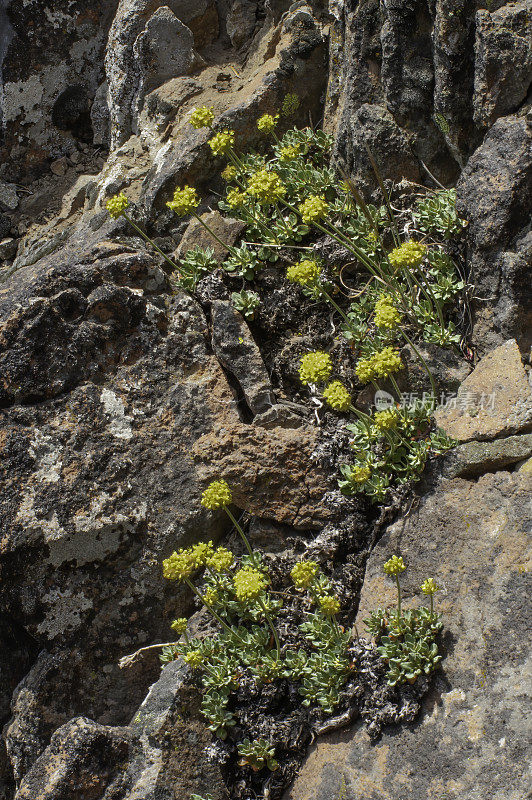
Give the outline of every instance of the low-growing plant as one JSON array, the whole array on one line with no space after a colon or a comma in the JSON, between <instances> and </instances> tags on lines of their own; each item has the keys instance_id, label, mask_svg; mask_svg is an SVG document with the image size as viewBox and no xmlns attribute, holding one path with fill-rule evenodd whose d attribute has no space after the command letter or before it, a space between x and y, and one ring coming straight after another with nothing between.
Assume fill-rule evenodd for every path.
<instances>
[{"instance_id":1,"label":"low-growing plant","mask_svg":"<svg viewBox=\"0 0 532 800\"><path fill-rule=\"evenodd\" d=\"M423 607L402 612L401 603L401 589L399 576L406 568L401 557L394 556L384 564L384 573L395 578L398 595L397 607L395 611L379 609L371 613L370 617L364 621L369 632L375 637L379 654L388 666L387 680L389 685L394 686L399 683L407 682L412 683L421 675L430 675L437 667L442 658L436 639L443 626L440 615L434 612L433 597L438 588L433 579L426 579L421 586L421 590L430 597L430 608Z\"/></svg>"},{"instance_id":2,"label":"low-growing plant","mask_svg":"<svg viewBox=\"0 0 532 800\"><path fill-rule=\"evenodd\" d=\"M260 297L256 292L245 290L238 292L233 292L231 296L232 303L235 309L239 311L246 319L252 320L255 316L257 310L260 305Z\"/></svg>"},{"instance_id":3,"label":"low-growing plant","mask_svg":"<svg viewBox=\"0 0 532 800\"><path fill-rule=\"evenodd\" d=\"M354 633L343 628L337 619L342 608L333 585L314 560L300 560L291 569L292 583L303 604L304 621L299 624L297 638L302 642L298 650L282 641L275 622L284 604L271 592L271 576L261 553L252 549L244 531L230 509L233 492L224 480L211 482L203 493L201 503L208 510L224 510L234 523L247 552L238 558L228 549L203 542L174 553L162 562L164 578L186 583L218 624L217 636L188 637L185 618L173 621L172 628L182 636L176 644L165 646L161 655L162 663L179 657L201 675L202 689L201 712L214 735L225 740L236 722L231 699L242 681L251 681L258 686L285 679L297 684L304 705L318 705L324 713L331 714L339 702L342 689L354 669L349 653ZM412 682L421 674L431 674L441 658L434 640L442 625L432 606L432 597L437 588L433 580L426 580L422 588L431 598L431 608L402 612L399 573L405 568L402 559L393 558L385 564L385 573L396 576L398 593L397 613L377 610L366 623L377 640L379 653L389 667L388 682L392 685L407 680ZM246 737L237 744L241 767L247 765L253 770L276 769L275 742L260 738L252 742Z\"/></svg>"}]
</instances>

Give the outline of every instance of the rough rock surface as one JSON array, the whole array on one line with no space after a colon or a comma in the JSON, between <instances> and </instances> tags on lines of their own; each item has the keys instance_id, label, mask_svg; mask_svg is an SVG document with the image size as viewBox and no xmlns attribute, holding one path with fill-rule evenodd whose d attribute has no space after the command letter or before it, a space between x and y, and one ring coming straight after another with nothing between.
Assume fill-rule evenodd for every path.
<instances>
[{"instance_id":1,"label":"rough rock surface","mask_svg":"<svg viewBox=\"0 0 532 800\"><path fill-rule=\"evenodd\" d=\"M258 145L257 115L275 112L286 92L297 92L302 101L297 123L320 120L326 88L325 126L335 136L335 154L369 194L376 186L365 148L369 144L386 179L432 182L426 168L448 186L458 179L459 212L466 218L467 265L479 299L473 299L473 344L481 355L504 345L480 364L460 390L469 407L449 422L464 443L448 457L412 516L390 529L370 559L362 604L381 603L391 587L379 577L382 558L400 549L410 565L405 577L409 593L428 570L443 578L447 657L419 725L389 733L372 749L360 728L323 741L313 753L291 795L298 800L341 797L343 771L346 800L370 794L379 800L424 800L445 793L452 798L522 800L516 772L524 758L518 733L523 583L531 571L523 550L530 476L529 400L518 348L527 355L532 327L529 271L532 255L528 210L532 204L529 2L498 3L480 9L457 0L380 4L378 0L314 2L246 0L57 0L0 0L0 257L6 260L0 274L0 475L0 724L5 724L0 751L0 799L186 800L193 791L225 800L220 769L203 757L210 739L198 715L197 698L179 696L182 675L178 663L159 671L155 654L120 672L117 659L143 645L168 639L167 620L190 609L190 598L163 585L160 560L181 544L226 534L227 519L199 508L200 492L214 475L233 483L236 508L256 514L250 535L267 539L273 529L281 550L292 532L329 531L343 511L330 476L316 465L317 432L304 408L274 396L257 341L225 300L199 305L183 294L172 295L166 273L121 221L110 222L103 206L109 195L126 188L138 221L176 253L195 243L198 228L175 219L164 205L177 185L197 184L211 222L223 163L211 157L207 130L194 131L185 121L194 105L214 105L219 127L235 127L239 148ZM504 404L494 417L471 415L471 393L489 393L500 383ZM463 380L463 367L429 352L447 388ZM328 86L325 65L325 37L330 21Z\"/></svg>"},{"instance_id":2,"label":"rough rock surface","mask_svg":"<svg viewBox=\"0 0 532 800\"><path fill-rule=\"evenodd\" d=\"M469 161L457 185L457 210L468 221L467 238L470 279L476 287L474 305L474 341L480 352L484 353L514 335L525 353L532 344L532 296L529 277L532 260L532 235L527 214L522 211L532 208L532 115L530 111L526 117L509 116L497 120Z\"/></svg>"},{"instance_id":3,"label":"rough rock surface","mask_svg":"<svg viewBox=\"0 0 532 800\"><path fill-rule=\"evenodd\" d=\"M165 276L146 256L104 241L87 252L75 253L72 247L24 271L24 279L2 297L3 377L1 556L3 613L33 638L43 653L19 690L6 736L15 773L19 779L43 749L54 729L78 713L105 724L124 724L142 698L153 668L120 674L116 666L117 658L140 643L166 638L166 619L188 603L182 594L172 599L165 591L159 563L175 547L199 537L216 539L227 526L223 516L208 513L199 507L199 496L207 480L224 475L234 484L236 504L282 523L311 527L332 516L321 500L331 484L309 461L317 436L314 428L296 433L280 427L267 431L241 422L236 398L216 357L211 353L205 316L188 296L164 297ZM62 691L53 690L60 670ZM249 381L246 387L253 397L259 394ZM20 575L20 562L26 563L24 579ZM15 652L8 638L2 645Z\"/></svg>"},{"instance_id":4,"label":"rough rock surface","mask_svg":"<svg viewBox=\"0 0 532 800\"><path fill-rule=\"evenodd\" d=\"M471 439L488 440L532 429L532 388L522 363L519 349L515 340L510 340L482 358L471 374L462 382L455 397L444 407L437 410L435 415L437 424L446 431L448 435L460 441L466 441Z\"/></svg>"},{"instance_id":5,"label":"rough rock surface","mask_svg":"<svg viewBox=\"0 0 532 800\"><path fill-rule=\"evenodd\" d=\"M358 614L358 631L363 631L363 620L373 608L396 604L395 584L383 575L382 564L393 554L401 554L408 568L402 577L406 607L419 604L419 586L426 576L434 576L442 589L434 599L443 614L445 660L424 703L421 719L409 728L388 731L374 744L360 726L344 733L324 736L312 749L293 788L286 794L286 800L331 800L343 796L352 800L431 800L435 797L462 800L491 797L501 800L521 800L527 793L525 754L530 735L529 681L530 669L528 637L530 622L526 607L531 565L530 532L532 523L529 501L532 479L530 474L500 472L481 476L475 483L459 479L443 481L435 492L423 498L411 515L389 527L369 558Z\"/></svg>"}]
</instances>

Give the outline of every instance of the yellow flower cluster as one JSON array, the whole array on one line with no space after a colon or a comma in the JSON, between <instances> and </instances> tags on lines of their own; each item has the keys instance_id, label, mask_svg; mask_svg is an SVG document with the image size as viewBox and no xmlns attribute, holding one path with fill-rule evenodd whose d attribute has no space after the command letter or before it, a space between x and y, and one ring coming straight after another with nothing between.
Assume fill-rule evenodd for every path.
<instances>
[{"instance_id":1,"label":"yellow flower cluster","mask_svg":"<svg viewBox=\"0 0 532 800\"><path fill-rule=\"evenodd\" d=\"M190 116L188 121L194 128L199 129L205 127L211 127L214 120L214 111L213 107L202 106L194 109Z\"/></svg>"},{"instance_id":2,"label":"yellow flower cluster","mask_svg":"<svg viewBox=\"0 0 532 800\"><path fill-rule=\"evenodd\" d=\"M422 261L427 251L426 246L418 242L412 240L404 243L390 252L388 256L389 261L392 266L400 268L405 267L416 268Z\"/></svg>"},{"instance_id":3,"label":"yellow flower cluster","mask_svg":"<svg viewBox=\"0 0 532 800\"><path fill-rule=\"evenodd\" d=\"M189 549L180 549L179 552L174 551L168 558L163 560L163 577L170 580L177 580L181 581L189 577L195 569Z\"/></svg>"},{"instance_id":4,"label":"yellow flower cluster","mask_svg":"<svg viewBox=\"0 0 532 800\"><path fill-rule=\"evenodd\" d=\"M302 286L307 286L316 283L322 271L316 261L308 259L303 259L299 263L289 266L287 269L286 276L289 281L300 284Z\"/></svg>"},{"instance_id":5,"label":"yellow flower cluster","mask_svg":"<svg viewBox=\"0 0 532 800\"><path fill-rule=\"evenodd\" d=\"M392 295L382 295L377 301L375 305L375 315L374 317L375 325L380 328L387 328L392 329L396 327L400 324L402 317L400 313L393 303Z\"/></svg>"},{"instance_id":6,"label":"yellow flower cluster","mask_svg":"<svg viewBox=\"0 0 532 800\"><path fill-rule=\"evenodd\" d=\"M352 401L349 393L343 384L339 381L333 381L323 390L323 396L328 405L335 410L342 412L348 411L351 406Z\"/></svg>"},{"instance_id":7,"label":"yellow flower cluster","mask_svg":"<svg viewBox=\"0 0 532 800\"><path fill-rule=\"evenodd\" d=\"M389 576L396 576L403 572L406 568L404 563L402 557L398 557L394 555L391 559L386 562L383 567L384 572Z\"/></svg>"},{"instance_id":8,"label":"yellow flower cluster","mask_svg":"<svg viewBox=\"0 0 532 800\"><path fill-rule=\"evenodd\" d=\"M299 97L293 93L288 93L285 97L281 106L281 114L284 116L288 116L298 110L300 103Z\"/></svg>"},{"instance_id":9,"label":"yellow flower cluster","mask_svg":"<svg viewBox=\"0 0 532 800\"><path fill-rule=\"evenodd\" d=\"M210 483L206 490L202 494L201 505L210 510L214 510L231 504L232 500L232 493L226 481L222 479Z\"/></svg>"},{"instance_id":10,"label":"yellow flower cluster","mask_svg":"<svg viewBox=\"0 0 532 800\"><path fill-rule=\"evenodd\" d=\"M396 427L398 423L398 416L395 410L386 410L375 413L373 422L376 428L382 431L390 430Z\"/></svg>"},{"instance_id":11,"label":"yellow flower cluster","mask_svg":"<svg viewBox=\"0 0 532 800\"><path fill-rule=\"evenodd\" d=\"M279 152L279 162L286 162L294 159L298 157L300 153L299 145L292 145L290 146L286 146L281 148Z\"/></svg>"},{"instance_id":12,"label":"yellow flower cluster","mask_svg":"<svg viewBox=\"0 0 532 800\"><path fill-rule=\"evenodd\" d=\"M332 373L332 363L329 355L322 351L316 351L306 354L300 361L299 374L301 382L305 385L318 383L327 381Z\"/></svg>"},{"instance_id":13,"label":"yellow flower cluster","mask_svg":"<svg viewBox=\"0 0 532 800\"><path fill-rule=\"evenodd\" d=\"M226 198L228 205L232 208L238 208L245 204L247 198L245 193L240 191L237 189L231 189L228 193Z\"/></svg>"},{"instance_id":14,"label":"yellow flower cluster","mask_svg":"<svg viewBox=\"0 0 532 800\"><path fill-rule=\"evenodd\" d=\"M218 547L211 556L207 559L207 566L216 572L220 573L229 570L233 563L234 559L233 553L229 550L223 547Z\"/></svg>"},{"instance_id":15,"label":"yellow flower cluster","mask_svg":"<svg viewBox=\"0 0 532 800\"><path fill-rule=\"evenodd\" d=\"M121 193L114 196L108 200L106 204L106 208L112 218L116 219L123 215L125 211L129 206L129 200L122 191Z\"/></svg>"},{"instance_id":16,"label":"yellow flower cluster","mask_svg":"<svg viewBox=\"0 0 532 800\"><path fill-rule=\"evenodd\" d=\"M367 466L357 466L352 469L351 475L356 483L365 483L370 478L371 474L371 469Z\"/></svg>"},{"instance_id":17,"label":"yellow flower cluster","mask_svg":"<svg viewBox=\"0 0 532 800\"><path fill-rule=\"evenodd\" d=\"M268 133L272 132L278 123L279 115L274 116L269 114L264 114L259 118L257 122L257 126L258 130L264 133Z\"/></svg>"},{"instance_id":18,"label":"yellow flower cluster","mask_svg":"<svg viewBox=\"0 0 532 800\"><path fill-rule=\"evenodd\" d=\"M181 548L178 552L173 552L168 558L163 560L163 577L172 580L183 580L191 575L196 570L205 565L213 555L213 544L211 540L207 543L201 542L186 549Z\"/></svg>"},{"instance_id":19,"label":"yellow flower cluster","mask_svg":"<svg viewBox=\"0 0 532 800\"><path fill-rule=\"evenodd\" d=\"M172 201L167 202L167 206L179 216L184 216L191 213L199 204L199 199L195 188L186 185L181 189L176 189Z\"/></svg>"},{"instance_id":20,"label":"yellow flower cluster","mask_svg":"<svg viewBox=\"0 0 532 800\"><path fill-rule=\"evenodd\" d=\"M215 155L221 155L226 153L234 147L235 133L231 130L224 130L215 134L208 142L212 152Z\"/></svg>"},{"instance_id":21,"label":"yellow flower cluster","mask_svg":"<svg viewBox=\"0 0 532 800\"><path fill-rule=\"evenodd\" d=\"M193 669L199 668L203 662L203 657L201 651L197 650L190 651L183 657L185 662Z\"/></svg>"},{"instance_id":22,"label":"yellow flower cluster","mask_svg":"<svg viewBox=\"0 0 532 800\"><path fill-rule=\"evenodd\" d=\"M399 353L390 346L384 348L380 351L367 358L361 359L357 362L356 369L357 376L363 384L380 377L386 377L395 372L399 371L403 366Z\"/></svg>"},{"instance_id":23,"label":"yellow flower cluster","mask_svg":"<svg viewBox=\"0 0 532 800\"><path fill-rule=\"evenodd\" d=\"M333 616L339 612L340 608L340 603L337 597L330 595L325 595L319 598L319 605L320 609L324 615L329 616Z\"/></svg>"},{"instance_id":24,"label":"yellow flower cluster","mask_svg":"<svg viewBox=\"0 0 532 800\"><path fill-rule=\"evenodd\" d=\"M319 571L319 565L313 561L301 561L293 567L290 574L297 589L308 589L314 580Z\"/></svg>"},{"instance_id":25,"label":"yellow flower cluster","mask_svg":"<svg viewBox=\"0 0 532 800\"><path fill-rule=\"evenodd\" d=\"M227 182L231 181L235 178L237 174L237 168L229 163L221 173L221 177Z\"/></svg>"},{"instance_id":26,"label":"yellow flower cluster","mask_svg":"<svg viewBox=\"0 0 532 800\"><path fill-rule=\"evenodd\" d=\"M219 597L218 592L213 587L209 587L205 592L203 596L203 602L208 606L212 605L218 601Z\"/></svg>"},{"instance_id":27,"label":"yellow flower cluster","mask_svg":"<svg viewBox=\"0 0 532 800\"><path fill-rule=\"evenodd\" d=\"M195 570L205 565L213 553L213 541L207 542L209 543L201 542L189 548L190 554L190 559Z\"/></svg>"},{"instance_id":28,"label":"yellow flower cluster","mask_svg":"<svg viewBox=\"0 0 532 800\"><path fill-rule=\"evenodd\" d=\"M172 622L170 627L178 634L181 635L185 633L187 629L187 624L188 620L185 618L178 618Z\"/></svg>"},{"instance_id":29,"label":"yellow flower cluster","mask_svg":"<svg viewBox=\"0 0 532 800\"><path fill-rule=\"evenodd\" d=\"M299 205L299 209L302 219L305 224L310 224L324 217L328 210L328 205L323 196L311 195L304 202Z\"/></svg>"},{"instance_id":30,"label":"yellow flower cluster","mask_svg":"<svg viewBox=\"0 0 532 800\"><path fill-rule=\"evenodd\" d=\"M273 203L281 199L286 193L286 189L277 173L263 169L257 171L251 178L248 184L247 193L258 200L259 202L264 204Z\"/></svg>"},{"instance_id":31,"label":"yellow flower cluster","mask_svg":"<svg viewBox=\"0 0 532 800\"><path fill-rule=\"evenodd\" d=\"M421 586L422 591L426 594L431 596L435 594L435 592L439 590L439 587L432 578L429 578L424 581Z\"/></svg>"},{"instance_id":32,"label":"yellow flower cluster","mask_svg":"<svg viewBox=\"0 0 532 800\"><path fill-rule=\"evenodd\" d=\"M257 570L250 567L244 567L236 572L233 579L235 594L238 600L243 601L256 599L266 587L266 581L263 574Z\"/></svg>"}]
</instances>

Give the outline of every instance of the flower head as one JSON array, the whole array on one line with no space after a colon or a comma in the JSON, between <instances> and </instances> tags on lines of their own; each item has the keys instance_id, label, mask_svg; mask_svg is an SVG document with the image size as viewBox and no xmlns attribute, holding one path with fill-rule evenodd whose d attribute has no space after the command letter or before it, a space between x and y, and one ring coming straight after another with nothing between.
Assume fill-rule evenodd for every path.
<instances>
[{"instance_id":1,"label":"flower head","mask_svg":"<svg viewBox=\"0 0 532 800\"><path fill-rule=\"evenodd\" d=\"M296 158L300 155L300 150L299 145L292 145L280 148L279 153L279 161L286 162L292 160Z\"/></svg>"},{"instance_id":2,"label":"flower head","mask_svg":"<svg viewBox=\"0 0 532 800\"><path fill-rule=\"evenodd\" d=\"M322 351L316 351L307 354L300 359L299 374L301 381L304 385L313 384L327 381L332 373L332 363L329 355Z\"/></svg>"},{"instance_id":3,"label":"flower head","mask_svg":"<svg viewBox=\"0 0 532 800\"><path fill-rule=\"evenodd\" d=\"M106 208L113 219L116 219L123 215L125 211L129 206L129 200L122 191L121 193L115 195L108 200L106 204Z\"/></svg>"},{"instance_id":4,"label":"flower head","mask_svg":"<svg viewBox=\"0 0 532 800\"><path fill-rule=\"evenodd\" d=\"M316 195L310 195L304 202L299 205L299 209L302 219L305 224L310 224L324 217L328 210L328 205L324 197Z\"/></svg>"},{"instance_id":5,"label":"flower head","mask_svg":"<svg viewBox=\"0 0 532 800\"><path fill-rule=\"evenodd\" d=\"M319 565L314 561L299 561L292 569L290 574L297 589L308 589L314 580L319 571Z\"/></svg>"},{"instance_id":6,"label":"flower head","mask_svg":"<svg viewBox=\"0 0 532 800\"><path fill-rule=\"evenodd\" d=\"M194 569L198 569L198 568L206 565L207 561L213 553L213 545L212 541L207 542L209 543L201 542L189 548L190 555L190 559L193 564Z\"/></svg>"},{"instance_id":7,"label":"flower head","mask_svg":"<svg viewBox=\"0 0 532 800\"><path fill-rule=\"evenodd\" d=\"M319 605L320 609L324 615L329 616L333 616L339 612L340 608L340 603L337 597L330 595L325 595L319 598Z\"/></svg>"},{"instance_id":8,"label":"flower head","mask_svg":"<svg viewBox=\"0 0 532 800\"><path fill-rule=\"evenodd\" d=\"M251 178L248 184L247 193L258 200L261 203L266 204L273 203L281 199L286 193L286 188L277 173L264 169L260 169Z\"/></svg>"},{"instance_id":9,"label":"flower head","mask_svg":"<svg viewBox=\"0 0 532 800\"><path fill-rule=\"evenodd\" d=\"M232 208L238 208L245 204L247 198L245 193L240 191L237 189L231 189L227 194L226 198L228 205Z\"/></svg>"},{"instance_id":10,"label":"flower head","mask_svg":"<svg viewBox=\"0 0 532 800\"><path fill-rule=\"evenodd\" d=\"M170 627L178 634L181 635L185 633L187 629L187 625L188 621L186 618L178 618L172 622Z\"/></svg>"},{"instance_id":11,"label":"flower head","mask_svg":"<svg viewBox=\"0 0 532 800\"><path fill-rule=\"evenodd\" d=\"M256 599L266 587L266 581L263 574L257 570L250 567L244 567L236 572L233 579L235 594L238 600L243 601Z\"/></svg>"},{"instance_id":12,"label":"flower head","mask_svg":"<svg viewBox=\"0 0 532 800\"><path fill-rule=\"evenodd\" d=\"M181 581L190 576L195 568L194 560L191 556L190 549L180 549L179 552L173 552L168 558L163 560L163 577L170 580L177 580Z\"/></svg>"},{"instance_id":13,"label":"flower head","mask_svg":"<svg viewBox=\"0 0 532 800\"><path fill-rule=\"evenodd\" d=\"M237 174L237 168L229 163L221 173L222 178L227 182L233 181Z\"/></svg>"},{"instance_id":14,"label":"flower head","mask_svg":"<svg viewBox=\"0 0 532 800\"><path fill-rule=\"evenodd\" d=\"M380 328L387 328L392 329L396 327L400 324L402 317L400 313L393 303L393 298L389 295L382 295L377 301L375 305L375 315L374 317L375 325Z\"/></svg>"},{"instance_id":15,"label":"flower head","mask_svg":"<svg viewBox=\"0 0 532 800\"><path fill-rule=\"evenodd\" d=\"M268 133L272 132L278 123L279 115L273 116L269 114L264 114L259 118L257 122L257 126L258 130L264 133Z\"/></svg>"},{"instance_id":16,"label":"flower head","mask_svg":"<svg viewBox=\"0 0 532 800\"><path fill-rule=\"evenodd\" d=\"M371 475L371 471L370 467L366 466L355 466L351 471L351 476L356 483L364 483L369 479Z\"/></svg>"},{"instance_id":17,"label":"flower head","mask_svg":"<svg viewBox=\"0 0 532 800\"><path fill-rule=\"evenodd\" d=\"M432 578L429 578L424 581L421 586L421 590L426 594L432 596L438 591L440 587L438 586Z\"/></svg>"},{"instance_id":18,"label":"flower head","mask_svg":"<svg viewBox=\"0 0 532 800\"><path fill-rule=\"evenodd\" d=\"M206 490L203 492L201 500L201 505L210 510L214 510L231 504L232 500L232 493L226 481L222 479L210 483Z\"/></svg>"},{"instance_id":19,"label":"flower head","mask_svg":"<svg viewBox=\"0 0 532 800\"><path fill-rule=\"evenodd\" d=\"M361 383L367 383L372 380L376 377L375 372L374 366L373 357L369 357L367 358L363 358L358 361L355 368L356 373L358 378Z\"/></svg>"},{"instance_id":20,"label":"flower head","mask_svg":"<svg viewBox=\"0 0 532 800\"><path fill-rule=\"evenodd\" d=\"M381 431L390 430L398 426L398 416L396 410L385 410L380 412L376 412L373 419L376 428Z\"/></svg>"},{"instance_id":21,"label":"flower head","mask_svg":"<svg viewBox=\"0 0 532 800\"><path fill-rule=\"evenodd\" d=\"M218 547L211 556L210 555L207 561L207 566L211 568L214 571L219 573L224 572L229 570L233 563L234 559L233 553L229 550L223 547Z\"/></svg>"},{"instance_id":22,"label":"flower head","mask_svg":"<svg viewBox=\"0 0 532 800\"><path fill-rule=\"evenodd\" d=\"M199 129L205 127L211 127L214 119L214 111L213 107L202 106L194 109L190 116L188 121L194 128Z\"/></svg>"},{"instance_id":23,"label":"flower head","mask_svg":"<svg viewBox=\"0 0 532 800\"><path fill-rule=\"evenodd\" d=\"M351 397L345 386L339 381L333 381L323 390L323 396L329 406L335 410L342 412L348 411L352 403Z\"/></svg>"},{"instance_id":24,"label":"flower head","mask_svg":"<svg viewBox=\"0 0 532 800\"><path fill-rule=\"evenodd\" d=\"M369 357L358 360L355 370L361 383L366 383L379 377L385 377L401 369L403 366L399 353L390 346L388 346Z\"/></svg>"},{"instance_id":25,"label":"flower head","mask_svg":"<svg viewBox=\"0 0 532 800\"><path fill-rule=\"evenodd\" d=\"M208 142L212 152L215 155L221 155L226 153L234 147L235 132L231 130L223 130L223 131L216 133Z\"/></svg>"},{"instance_id":26,"label":"flower head","mask_svg":"<svg viewBox=\"0 0 532 800\"><path fill-rule=\"evenodd\" d=\"M213 587L209 587L204 593L203 598L203 602L208 606L215 604L219 598L218 592Z\"/></svg>"},{"instance_id":27,"label":"flower head","mask_svg":"<svg viewBox=\"0 0 532 800\"><path fill-rule=\"evenodd\" d=\"M203 656L200 650L191 650L183 657L185 662L193 669L199 668L203 662Z\"/></svg>"},{"instance_id":28,"label":"flower head","mask_svg":"<svg viewBox=\"0 0 532 800\"><path fill-rule=\"evenodd\" d=\"M300 284L302 286L308 286L316 283L321 273L321 269L315 260L305 259L296 264L292 265L287 268L286 276L289 281Z\"/></svg>"},{"instance_id":29,"label":"flower head","mask_svg":"<svg viewBox=\"0 0 532 800\"><path fill-rule=\"evenodd\" d=\"M288 93L285 97L282 103L281 108L281 114L284 116L288 116L294 113L298 109L300 105L300 101L298 95L293 93Z\"/></svg>"},{"instance_id":30,"label":"flower head","mask_svg":"<svg viewBox=\"0 0 532 800\"><path fill-rule=\"evenodd\" d=\"M172 200L165 204L179 216L184 216L192 212L199 204L199 199L195 188L186 185L181 189L176 189Z\"/></svg>"},{"instance_id":31,"label":"flower head","mask_svg":"<svg viewBox=\"0 0 532 800\"><path fill-rule=\"evenodd\" d=\"M391 559L386 562L383 567L384 572L389 576L396 576L403 572L406 568L404 563L402 557L398 557L394 555Z\"/></svg>"},{"instance_id":32,"label":"flower head","mask_svg":"<svg viewBox=\"0 0 532 800\"><path fill-rule=\"evenodd\" d=\"M398 371L404 367L399 353L390 346L388 346L373 355L374 366L375 372L377 377L386 377L391 374Z\"/></svg>"},{"instance_id":33,"label":"flower head","mask_svg":"<svg viewBox=\"0 0 532 800\"><path fill-rule=\"evenodd\" d=\"M427 247L420 243L412 240L402 244L391 251L388 255L388 259L391 265L395 267L402 268L406 267L415 268L421 263L427 251Z\"/></svg>"}]
</instances>

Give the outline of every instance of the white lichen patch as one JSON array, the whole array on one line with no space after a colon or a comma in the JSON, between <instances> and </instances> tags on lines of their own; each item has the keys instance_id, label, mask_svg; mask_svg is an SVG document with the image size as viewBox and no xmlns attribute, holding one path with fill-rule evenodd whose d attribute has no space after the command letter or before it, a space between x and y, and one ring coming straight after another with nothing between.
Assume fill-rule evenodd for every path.
<instances>
[{"instance_id":1,"label":"white lichen patch","mask_svg":"<svg viewBox=\"0 0 532 800\"><path fill-rule=\"evenodd\" d=\"M121 399L111 390L106 388L102 390L100 399L103 404L105 413L110 417L109 428L111 434L117 438L128 440L132 438L133 434L131 425L133 418L125 413L125 406Z\"/></svg>"},{"instance_id":2,"label":"white lichen patch","mask_svg":"<svg viewBox=\"0 0 532 800\"><path fill-rule=\"evenodd\" d=\"M92 601L82 593L75 594L68 590L63 592L58 589L52 589L42 597L43 604L49 608L44 619L37 627L37 632L44 635L51 639L66 633L71 633L83 625L84 612L94 607Z\"/></svg>"},{"instance_id":3,"label":"white lichen patch","mask_svg":"<svg viewBox=\"0 0 532 800\"><path fill-rule=\"evenodd\" d=\"M54 483L59 481L61 472L62 462L61 458L63 449L62 446L55 445L52 438L41 431L37 429L34 433L32 440L29 447L29 453L36 461L38 469L32 476L32 482L39 483L43 482L48 483Z\"/></svg>"}]
</instances>

